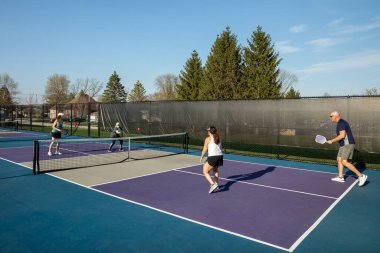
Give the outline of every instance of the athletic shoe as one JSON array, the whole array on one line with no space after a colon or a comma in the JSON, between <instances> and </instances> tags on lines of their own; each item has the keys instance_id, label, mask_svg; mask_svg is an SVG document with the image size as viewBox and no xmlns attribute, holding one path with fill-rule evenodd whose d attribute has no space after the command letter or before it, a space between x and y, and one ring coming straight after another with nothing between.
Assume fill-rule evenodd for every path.
<instances>
[{"instance_id":1,"label":"athletic shoe","mask_svg":"<svg viewBox=\"0 0 380 253\"><path fill-rule=\"evenodd\" d=\"M61 155L63 154L59 152L55 152L55 155Z\"/></svg>"},{"instance_id":2,"label":"athletic shoe","mask_svg":"<svg viewBox=\"0 0 380 253\"><path fill-rule=\"evenodd\" d=\"M218 188L218 184L216 183L214 183L214 184L210 186L209 194L210 194L215 190Z\"/></svg>"},{"instance_id":3,"label":"athletic shoe","mask_svg":"<svg viewBox=\"0 0 380 253\"><path fill-rule=\"evenodd\" d=\"M52 156L52 153L50 152L48 152L48 156Z\"/></svg>"},{"instance_id":4,"label":"athletic shoe","mask_svg":"<svg viewBox=\"0 0 380 253\"><path fill-rule=\"evenodd\" d=\"M341 178L338 176L335 177L330 179L333 181L338 182L343 182L341 183L345 182L345 179L343 178Z\"/></svg>"},{"instance_id":5,"label":"athletic shoe","mask_svg":"<svg viewBox=\"0 0 380 253\"><path fill-rule=\"evenodd\" d=\"M113 151L109 149L108 151L109 153Z\"/></svg>"},{"instance_id":6,"label":"athletic shoe","mask_svg":"<svg viewBox=\"0 0 380 253\"><path fill-rule=\"evenodd\" d=\"M367 175L363 174L362 177L357 177L359 178L359 182L358 186L360 187L364 185L368 177Z\"/></svg>"},{"instance_id":7,"label":"athletic shoe","mask_svg":"<svg viewBox=\"0 0 380 253\"><path fill-rule=\"evenodd\" d=\"M119 151L123 151L123 148L120 148Z\"/></svg>"}]
</instances>

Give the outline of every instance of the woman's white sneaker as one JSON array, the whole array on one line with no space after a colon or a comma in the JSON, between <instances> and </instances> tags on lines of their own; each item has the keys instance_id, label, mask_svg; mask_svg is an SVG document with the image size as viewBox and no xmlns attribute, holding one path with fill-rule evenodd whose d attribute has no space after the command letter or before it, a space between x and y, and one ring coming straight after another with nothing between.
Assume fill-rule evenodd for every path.
<instances>
[{"instance_id":1,"label":"woman's white sneaker","mask_svg":"<svg viewBox=\"0 0 380 253\"><path fill-rule=\"evenodd\" d=\"M338 176L330 179L333 181L338 182L343 182L341 183L345 182L345 179L343 178L341 178Z\"/></svg>"}]
</instances>

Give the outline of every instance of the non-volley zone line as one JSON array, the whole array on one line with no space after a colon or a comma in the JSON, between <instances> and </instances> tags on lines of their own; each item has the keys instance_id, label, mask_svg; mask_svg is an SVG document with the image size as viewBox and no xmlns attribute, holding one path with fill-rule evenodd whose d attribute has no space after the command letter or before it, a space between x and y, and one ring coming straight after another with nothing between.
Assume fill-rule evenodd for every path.
<instances>
[{"instance_id":1,"label":"non-volley zone line","mask_svg":"<svg viewBox=\"0 0 380 253\"><path fill-rule=\"evenodd\" d=\"M243 180L237 180L220 177L219 176L219 180L221 179L223 180L240 183L251 185L255 186L264 187L277 190L292 192L296 193L303 194L320 197L334 199L338 199L338 198L330 196L323 195L312 193L294 190L278 187L254 183L242 181ZM204 175L200 173L196 173L182 170L178 169L173 170L178 172L185 173L186 173L203 177Z\"/></svg>"},{"instance_id":2,"label":"non-volley zone line","mask_svg":"<svg viewBox=\"0 0 380 253\"><path fill-rule=\"evenodd\" d=\"M224 167L225 178L220 178L220 182L226 180L227 184L213 194L207 194L208 186L201 173L202 165L196 165L118 181L90 186L92 188L111 196L189 221L250 240L290 252L294 250L302 241L323 219L333 208L352 188L356 182L351 176L346 184L337 184L331 181L329 175L325 173L316 174L305 171L274 169L270 166L240 164L226 161ZM295 190L280 186L286 181L289 186L294 182L287 177L283 177L284 173L291 173L293 178L299 176L308 180L293 180L295 182L306 185L314 184L315 189L322 189L321 194L314 193L314 191ZM215 210L223 210L223 212L213 212L213 216L205 215L202 210ZM237 179L256 180L261 183L256 183L239 180ZM322 191L329 184L328 191ZM271 182L278 185L270 187ZM300 189L314 189L308 187ZM278 173L269 174L274 171ZM263 181L269 183L264 185ZM232 183L236 185L231 188ZM273 234L267 231L272 230Z\"/></svg>"},{"instance_id":3,"label":"non-volley zone line","mask_svg":"<svg viewBox=\"0 0 380 253\"><path fill-rule=\"evenodd\" d=\"M95 185L86 186L55 175L50 175L78 185L138 205L230 234L286 251L293 251L302 241L322 220L344 196L343 191L349 192L346 186L355 180L350 176L347 184L338 184L331 181L329 174L300 170L293 170L267 165L252 164L226 160L224 166L220 168L223 175L222 180L227 182L227 191L209 195L207 183L203 177L201 164L185 166L133 177ZM331 194L327 191L312 191L313 187L299 188L300 185L310 185L314 184L316 189L325 188L322 184L329 184L342 189ZM213 210L213 208L224 212L217 212L214 220L204 215L202 210ZM274 231L273 236L267 236L264 232L269 228ZM303 213L302 217L308 220L299 219L298 211ZM306 175L308 180L298 180ZM297 188L292 190L293 181ZM289 221L294 225L289 227ZM292 177L285 177L288 173ZM274 236L280 232L281 236ZM150 186L147 190L146 184ZM167 200L171 201L169 206ZM97 145L104 145L104 142ZM287 183L289 187L282 183Z\"/></svg>"}]
</instances>

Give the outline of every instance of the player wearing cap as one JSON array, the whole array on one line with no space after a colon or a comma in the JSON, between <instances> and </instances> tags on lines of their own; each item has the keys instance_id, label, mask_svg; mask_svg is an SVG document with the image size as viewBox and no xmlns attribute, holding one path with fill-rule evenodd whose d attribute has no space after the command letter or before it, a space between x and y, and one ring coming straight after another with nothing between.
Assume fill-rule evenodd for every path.
<instances>
[{"instance_id":1,"label":"player wearing cap","mask_svg":"<svg viewBox=\"0 0 380 253\"><path fill-rule=\"evenodd\" d=\"M214 190L218 188L218 183L219 175L218 168L223 165L223 154L221 148L221 142L219 134L217 133L217 129L213 126L211 126L207 129L208 133L208 137L205 138L204 145L201 155L200 159L201 163L206 152L208 152L208 157L206 161L203 166L203 173L206 179L210 184L210 188L209 193L211 194ZM212 179L209 173L212 169L214 173L214 178Z\"/></svg>"},{"instance_id":2,"label":"player wearing cap","mask_svg":"<svg viewBox=\"0 0 380 253\"><path fill-rule=\"evenodd\" d=\"M122 133L125 132L120 125L120 123L118 122L116 122L115 126L112 132L111 133L110 137L113 138L120 138ZM112 152L112 148L114 145L116 141L117 140L112 140L112 142L110 146L109 147L108 152ZM119 139L120 146L119 150L122 151L123 149L122 144L123 146L123 140Z\"/></svg>"},{"instance_id":3,"label":"player wearing cap","mask_svg":"<svg viewBox=\"0 0 380 253\"><path fill-rule=\"evenodd\" d=\"M49 146L48 155L51 156L52 156L51 150L53 145L56 139L57 142L55 154L57 155L61 155L60 150L59 152L60 146L60 142L63 125L63 113L58 113L58 115L56 119L54 121L52 125L52 129L51 133L52 137L52 141L50 145Z\"/></svg>"}]
</instances>

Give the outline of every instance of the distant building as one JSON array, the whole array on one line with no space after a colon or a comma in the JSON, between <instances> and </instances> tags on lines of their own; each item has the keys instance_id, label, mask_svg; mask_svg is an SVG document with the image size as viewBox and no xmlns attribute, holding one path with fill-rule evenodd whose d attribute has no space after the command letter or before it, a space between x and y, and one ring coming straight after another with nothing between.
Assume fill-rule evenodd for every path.
<instances>
[{"instance_id":1,"label":"distant building","mask_svg":"<svg viewBox=\"0 0 380 253\"><path fill-rule=\"evenodd\" d=\"M70 101L65 104L58 104L56 108L56 106L51 107L49 111L50 115L50 119L55 119L57 114L61 112L64 114L64 120L76 121L77 120L86 120L88 116L88 105L90 104L90 121L98 121L97 101L88 95L84 93L80 93L80 94ZM58 111L57 109L58 106Z\"/></svg>"}]
</instances>

